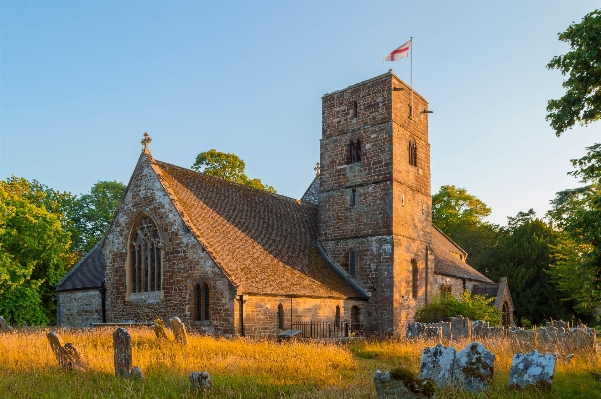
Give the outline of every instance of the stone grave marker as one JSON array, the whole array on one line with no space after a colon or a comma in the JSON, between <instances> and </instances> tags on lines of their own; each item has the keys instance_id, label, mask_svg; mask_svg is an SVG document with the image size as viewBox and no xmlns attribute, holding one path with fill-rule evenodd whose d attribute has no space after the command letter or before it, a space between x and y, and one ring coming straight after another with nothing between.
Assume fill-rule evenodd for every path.
<instances>
[{"instance_id":1,"label":"stone grave marker","mask_svg":"<svg viewBox=\"0 0 601 399\"><path fill-rule=\"evenodd\" d=\"M512 388L523 388L529 385L533 385L539 388L550 388L555 368L556 360L555 356L549 353L543 355L536 350L526 353L519 353L515 354L512 361L508 383L508 386Z\"/></svg>"},{"instance_id":2,"label":"stone grave marker","mask_svg":"<svg viewBox=\"0 0 601 399\"><path fill-rule=\"evenodd\" d=\"M408 324L406 330L406 337L410 339L415 339L424 337L423 336L425 331L425 327L424 324L418 322L415 322Z\"/></svg>"},{"instance_id":3,"label":"stone grave marker","mask_svg":"<svg viewBox=\"0 0 601 399\"><path fill-rule=\"evenodd\" d=\"M53 332L49 332L46 336L59 365L62 369L69 370L76 370L83 371L88 370L88 366L76 349L71 343L67 343L63 346L60 341L60 339L57 334Z\"/></svg>"},{"instance_id":4,"label":"stone grave marker","mask_svg":"<svg viewBox=\"0 0 601 399\"><path fill-rule=\"evenodd\" d=\"M481 320L477 320L472 322L472 333L474 338L479 338L477 339L485 338L485 332L489 327L490 329L489 322L485 322Z\"/></svg>"},{"instance_id":5,"label":"stone grave marker","mask_svg":"<svg viewBox=\"0 0 601 399\"><path fill-rule=\"evenodd\" d=\"M166 331L165 323L160 317L154 320L153 329L157 337L157 339L162 340L167 340L169 339Z\"/></svg>"},{"instance_id":6,"label":"stone grave marker","mask_svg":"<svg viewBox=\"0 0 601 399\"><path fill-rule=\"evenodd\" d=\"M13 328L9 325L8 324L5 319L1 316L0 317L0 332L13 332Z\"/></svg>"},{"instance_id":7,"label":"stone grave marker","mask_svg":"<svg viewBox=\"0 0 601 399\"><path fill-rule=\"evenodd\" d=\"M175 339L176 343L177 342L181 345L187 345L187 335L186 331L185 326L178 317L173 317L170 322L171 326Z\"/></svg>"},{"instance_id":8,"label":"stone grave marker","mask_svg":"<svg viewBox=\"0 0 601 399\"><path fill-rule=\"evenodd\" d=\"M192 372L189 377L192 389L211 389L213 386L212 381L208 372Z\"/></svg>"},{"instance_id":9,"label":"stone grave marker","mask_svg":"<svg viewBox=\"0 0 601 399\"><path fill-rule=\"evenodd\" d=\"M579 325L578 327L569 329L568 335L567 339L568 345L572 350L583 350L596 351L596 332L594 328L588 328L583 325Z\"/></svg>"},{"instance_id":10,"label":"stone grave marker","mask_svg":"<svg viewBox=\"0 0 601 399\"><path fill-rule=\"evenodd\" d=\"M432 324L427 324L425 330L425 338L433 340L440 341L442 340L442 327L437 327L430 325Z\"/></svg>"},{"instance_id":11,"label":"stone grave marker","mask_svg":"<svg viewBox=\"0 0 601 399\"><path fill-rule=\"evenodd\" d=\"M494 367L495 355L489 351L479 342L474 342L469 344L462 350L456 354L453 370L453 378L456 384L466 390L474 392L478 392L487 389L488 385L492 382Z\"/></svg>"},{"instance_id":12,"label":"stone grave marker","mask_svg":"<svg viewBox=\"0 0 601 399\"><path fill-rule=\"evenodd\" d=\"M113 333L114 355L114 364L116 377L127 379L131 378L134 379L144 379L142 372L138 367L132 367L132 342L131 337L125 328L120 327Z\"/></svg>"},{"instance_id":13,"label":"stone grave marker","mask_svg":"<svg viewBox=\"0 0 601 399\"><path fill-rule=\"evenodd\" d=\"M373 379L378 399L414 399L432 397L435 392L434 384L429 380L418 380L412 373L405 369L399 368L383 374L379 369L375 374Z\"/></svg>"},{"instance_id":14,"label":"stone grave marker","mask_svg":"<svg viewBox=\"0 0 601 399\"><path fill-rule=\"evenodd\" d=\"M452 347L447 348L439 343L435 347L429 348L425 348L422 353L419 377L421 379L431 379L436 384L442 387L446 386L453 381L453 370L456 354L456 350Z\"/></svg>"},{"instance_id":15,"label":"stone grave marker","mask_svg":"<svg viewBox=\"0 0 601 399\"><path fill-rule=\"evenodd\" d=\"M451 324L451 340L465 339L469 339L471 336L471 324L468 318L462 316L453 317L444 320L446 321L448 320Z\"/></svg>"}]
</instances>

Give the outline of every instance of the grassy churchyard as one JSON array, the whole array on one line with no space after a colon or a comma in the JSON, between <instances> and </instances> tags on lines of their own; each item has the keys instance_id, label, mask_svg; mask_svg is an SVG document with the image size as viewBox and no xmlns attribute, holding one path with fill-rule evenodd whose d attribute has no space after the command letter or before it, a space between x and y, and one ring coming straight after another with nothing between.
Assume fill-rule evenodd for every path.
<instances>
[{"instance_id":1,"label":"grassy churchyard","mask_svg":"<svg viewBox=\"0 0 601 399\"><path fill-rule=\"evenodd\" d=\"M133 364L143 370L146 380L136 381L119 379L114 376L112 335L114 327L91 331L71 330L56 330L63 343L72 342L90 367L86 372L64 371L59 368L46 337L48 330L28 329L0 335L0 391L2 398L187 398L208 397L231 398L376 398L371 377L377 369L388 370L401 365L417 373L424 346L434 346L434 342L384 341L353 342L349 346L316 342L279 344L275 342L240 339L229 340L189 334L187 347L173 342L158 341L153 331L147 328L129 328L133 350ZM437 398L601 398L601 355L597 353L577 353L570 362L558 360L551 392L540 392L535 390L513 391L507 389L506 384L514 350L506 340L484 343L496 356L493 384L487 392L477 395L450 388L437 392ZM214 384L214 390L207 392L191 390L187 376L194 371L209 371ZM455 348L464 348L468 341L455 343Z\"/></svg>"}]
</instances>

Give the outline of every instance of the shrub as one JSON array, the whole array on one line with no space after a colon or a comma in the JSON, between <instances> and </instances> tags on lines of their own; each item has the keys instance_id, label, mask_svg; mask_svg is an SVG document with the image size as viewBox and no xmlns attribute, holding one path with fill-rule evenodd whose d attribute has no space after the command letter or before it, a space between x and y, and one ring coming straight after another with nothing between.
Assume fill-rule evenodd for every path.
<instances>
[{"instance_id":1,"label":"shrub","mask_svg":"<svg viewBox=\"0 0 601 399\"><path fill-rule=\"evenodd\" d=\"M419 322L428 323L436 322L448 317L452 317L460 315L468 318L472 320L482 320L490 323L491 327L501 325L502 319L502 312L491 304L495 299L480 295L472 295L466 290L462 295L461 300L451 295L444 295L440 297L435 297L434 300L416 313L415 320Z\"/></svg>"}]
</instances>

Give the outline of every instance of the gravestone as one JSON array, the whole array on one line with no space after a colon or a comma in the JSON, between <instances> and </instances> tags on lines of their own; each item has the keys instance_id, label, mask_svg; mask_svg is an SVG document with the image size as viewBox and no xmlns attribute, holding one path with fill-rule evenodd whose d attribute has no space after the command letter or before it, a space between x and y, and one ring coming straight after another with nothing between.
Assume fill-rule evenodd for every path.
<instances>
[{"instance_id":1,"label":"gravestone","mask_svg":"<svg viewBox=\"0 0 601 399\"><path fill-rule=\"evenodd\" d=\"M563 328L566 331L570 329L570 324L569 322L565 322L561 320L554 320L552 319L546 322L546 324L547 327Z\"/></svg>"},{"instance_id":2,"label":"gravestone","mask_svg":"<svg viewBox=\"0 0 601 399\"><path fill-rule=\"evenodd\" d=\"M534 331L526 330L522 328L512 327L507 330L507 337L512 345L518 348L531 350L535 347L536 335Z\"/></svg>"},{"instance_id":3,"label":"gravestone","mask_svg":"<svg viewBox=\"0 0 601 399\"><path fill-rule=\"evenodd\" d=\"M559 328L550 326L545 328L540 328L536 330L537 339L539 346L549 349L559 349L564 350L566 345L568 342L568 337L564 328Z\"/></svg>"},{"instance_id":4,"label":"gravestone","mask_svg":"<svg viewBox=\"0 0 601 399\"><path fill-rule=\"evenodd\" d=\"M445 348L441 343L431 348L425 348L422 353L419 377L421 379L430 379L437 385L443 387L452 382L453 376L453 370L456 353L456 350L452 347Z\"/></svg>"},{"instance_id":5,"label":"gravestone","mask_svg":"<svg viewBox=\"0 0 601 399\"><path fill-rule=\"evenodd\" d=\"M175 341L179 343L181 345L187 345L187 335L186 331L185 326L178 317L174 317L170 322L171 326L175 339Z\"/></svg>"},{"instance_id":6,"label":"gravestone","mask_svg":"<svg viewBox=\"0 0 601 399\"><path fill-rule=\"evenodd\" d=\"M50 332L46 335L52 350L60 367L66 370L75 370L84 371L89 368L86 362L82 358L76 349L71 343L67 343L63 346L58 335L53 332Z\"/></svg>"},{"instance_id":7,"label":"gravestone","mask_svg":"<svg viewBox=\"0 0 601 399\"><path fill-rule=\"evenodd\" d=\"M448 341L451 340L451 323L449 322L439 321L441 322L427 324L432 327L440 327L441 329L441 336L442 340Z\"/></svg>"},{"instance_id":8,"label":"gravestone","mask_svg":"<svg viewBox=\"0 0 601 399\"><path fill-rule=\"evenodd\" d=\"M425 328L424 324L418 322L415 322L408 324L406 330L406 337L409 339L413 339L422 338L424 334L425 330Z\"/></svg>"},{"instance_id":9,"label":"gravestone","mask_svg":"<svg viewBox=\"0 0 601 399\"><path fill-rule=\"evenodd\" d=\"M433 326L430 324L426 324L425 331L425 338L433 340L440 341L442 340L442 327Z\"/></svg>"},{"instance_id":10,"label":"gravestone","mask_svg":"<svg viewBox=\"0 0 601 399\"><path fill-rule=\"evenodd\" d=\"M0 317L0 332L13 332L13 328L9 325L8 324L5 319L1 316Z\"/></svg>"},{"instance_id":11,"label":"gravestone","mask_svg":"<svg viewBox=\"0 0 601 399\"><path fill-rule=\"evenodd\" d=\"M402 380L392 379L389 372L383 373L379 370L377 370L374 376L374 383L378 399L414 399L423 398L424 396L418 393L412 392L405 384Z\"/></svg>"},{"instance_id":12,"label":"gravestone","mask_svg":"<svg viewBox=\"0 0 601 399\"><path fill-rule=\"evenodd\" d=\"M469 344L462 350L456 354L453 370L453 377L455 384L468 391L477 392L487 389L488 385L492 382L494 367L495 355L489 351L479 342L474 342Z\"/></svg>"},{"instance_id":13,"label":"gravestone","mask_svg":"<svg viewBox=\"0 0 601 399\"><path fill-rule=\"evenodd\" d=\"M125 378L126 379L130 377L130 373L132 366L132 348L131 337L125 328L120 327L113 333L114 353L114 361L115 373L117 377Z\"/></svg>"},{"instance_id":14,"label":"gravestone","mask_svg":"<svg viewBox=\"0 0 601 399\"><path fill-rule=\"evenodd\" d=\"M443 321L449 321L451 324L451 340L465 339L469 339L471 336L471 324L468 318L461 316L456 317L448 318Z\"/></svg>"},{"instance_id":15,"label":"gravestone","mask_svg":"<svg viewBox=\"0 0 601 399\"><path fill-rule=\"evenodd\" d=\"M533 385L539 388L550 388L555 368L556 361L555 356L549 353L543 355L536 350L526 353L519 353L515 354L512 361L508 383L508 386L514 388L523 388L529 385Z\"/></svg>"},{"instance_id":16,"label":"gravestone","mask_svg":"<svg viewBox=\"0 0 601 399\"><path fill-rule=\"evenodd\" d=\"M165 324L163 320L160 318L158 318L154 320L153 329L157 337L157 339L162 340L168 340L168 336L166 330Z\"/></svg>"},{"instance_id":17,"label":"gravestone","mask_svg":"<svg viewBox=\"0 0 601 399\"><path fill-rule=\"evenodd\" d=\"M289 330L284 331L276 336L278 337L278 341L290 341L297 337L301 337L302 330L293 330L289 329Z\"/></svg>"},{"instance_id":18,"label":"gravestone","mask_svg":"<svg viewBox=\"0 0 601 399\"><path fill-rule=\"evenodd\" d=\"M472 333L474 338L478 338L480 339L485 338L485 332L489 327L489 322L485 322L481 320L477 320L472 322Z\"/></svg>"},{"instance_id":19,"label":"gravestone","mask_svg":"<svg viewBox=\"0 0 601 399\"><path fill-rule=\"evenodd\" d=\"M210 376L208 372L192 372L189 377L192 389L211 389L213 386Z\"/></svg>"},{"instance_id":20,"label":"gravestone","mask_svg":"<svg viewBox=\"0 0 601 399\"><path fill-rule=\"evenodd\" d=\"M489 339L504 339L505 337L505 332L504 328L499 326L500 327L492 327L486 328L483 330L483 334L484 338Z\"/></svg>"}]
</instances>

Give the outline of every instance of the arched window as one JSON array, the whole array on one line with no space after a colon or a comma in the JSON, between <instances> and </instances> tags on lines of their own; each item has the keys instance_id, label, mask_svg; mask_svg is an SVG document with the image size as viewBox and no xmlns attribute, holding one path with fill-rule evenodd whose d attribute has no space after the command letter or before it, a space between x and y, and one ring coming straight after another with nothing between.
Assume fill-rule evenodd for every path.
<instances>
[{"instance_id":1,"label":"arched window","mask_svg":"<svg viewBox=\"0 0 601 399\"><path fill-rule=\"evenodd\" d=\"M202 292L201 288L199 284L196 284L195 287L195 321L202 321Z\"/></svg>"},{"instance_id":2,"label":"arched window","mask_svg":"<svg viewBox=\"0 0 601 399\"><path fill-rule=\"evenodd\" d=\"M357 118L358 116L358 105L357 101L353 101L353 118Z\"/></svg>"},{"instance_id":3,"label":"arched window","mask_svg":"<svg viewBox=\"0 0 601 399\"><path fill-rule=\"evenodd\" d=\"M355 145L353 141L350 141L349 146L349 156L350 162L351 164L356 162L356 158Z\"/></svg>"},{"instance_id":4,"label":"arched window","mask_svg":"<svg viewBox=\"0 0 601 399\"><path fill-rule=\"evenodd\" d=\"M335 328L337 329L341 328L340 322L341 320L340 307L338 304L336 307L335 320L334 325L335 323Z\"/></svg>"},{"instance_id":5,"label":"arched window","mask_svg":"<svg viewBox=\"0 0 601 399\"><path fill-rule=\"evenodd\" d=\"M355 147L356 157L355 155L356 161L357 162L361 162L361 143L359 139L356 142Z\"/></svg>"},{"instance_id":6,"label":"arched window","mask_svg":"<svg viewBox=\"0 0 601 399\"><path fill-rule=\"evenodd\" d=\"M204 283L203 288L203 321L207 321L210 320L210 306L209 297L210 299L209 292L209 288L207 283Z\"/></svg>"},{"instance_id":7,"label":"arched window","mask_svg":"<svg viewBox=\"0 0 601 399\"><path fill-rule=\"evenodd\" d=\"M353 141L351 140L348 146L348 159L352 165L352 163L354 163L361 162L362 156L361 144L360 140Z\"/></svg>"},{"instance_id":8,"label":"arched window","mask_svg":"<svg viewBox=\"0 0 601 399\"><path fill-rule=\"evenodd\" d=\"M418 294L418 269L417 262L414 258L411 261L412 282L412 297L417 300Z\"/></svg>"},{"instance_id":9,"label":"arched window","mask_svg":"<svg viewBox=\"0 0 601 399\"><path fill-rule=\"evenodd\" d=\"M355 251L351 250L349 254L349 273L351 277L355 277L356 275L356 255Z\"/></svg>"},{"instance_id":10,"label":"arched window","mask_svg":"<svg viewBox=\"0 0 601 399\"><path fill-rule=\"evenodd\" d=\"M131 263L131 292L134 293L161 291L162 261L162 251L163 245L156 225L150 217L144 216L132 229L132 236L130 248Z\"/></svg>"},{"instance_id":11,"label":"arched window","mask_svg":"<svg viewBox=\"0 0 601 399\"><path fill-rule=\"evenodd\" d=\"M278 319L278 328L282 330L284 330L285 329L284 324L284 308L282 304L278 304L278 315L277 313Z\"/></svg>"},{"instance_id":12,"label":"arched window","mask_svg":"<svg viewBox=\"0 0 601 399\"><path fill-rule=\"evenodd\" d=\"M508 304L507 302L503 302L502 309L502 322L503 326L508 327L511 325L511 317Z\"/></svg>"},{"instance_id":13,"label":"arched window","mask_svg":"<svg viewBox=\"0 0 601 399\"><path fill-rule=\"evenodd\" d=\"M410 165L416 167L417 165L417 147L416 142L412 140L408 144L408 160Z\"/></svg>"}]
</instances>

